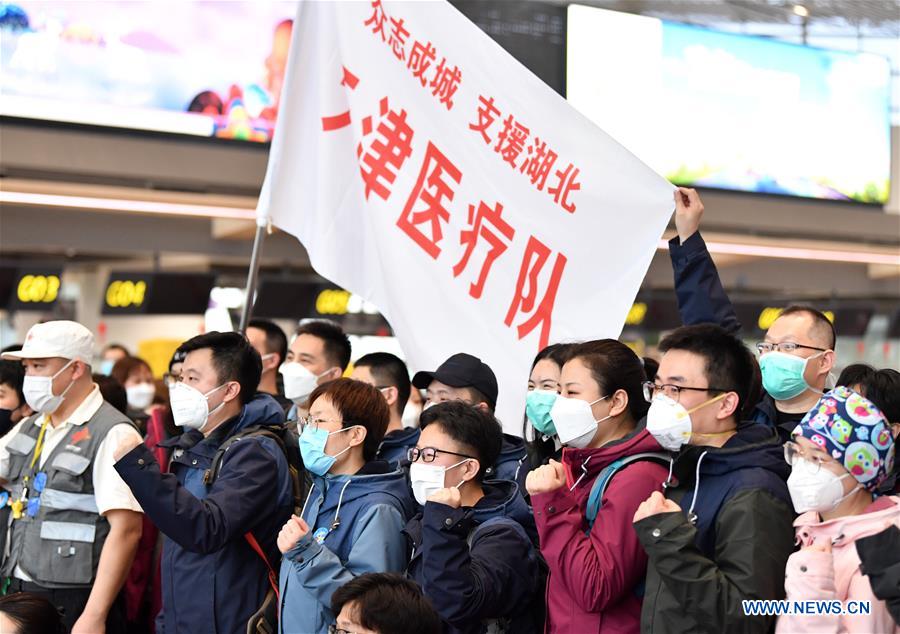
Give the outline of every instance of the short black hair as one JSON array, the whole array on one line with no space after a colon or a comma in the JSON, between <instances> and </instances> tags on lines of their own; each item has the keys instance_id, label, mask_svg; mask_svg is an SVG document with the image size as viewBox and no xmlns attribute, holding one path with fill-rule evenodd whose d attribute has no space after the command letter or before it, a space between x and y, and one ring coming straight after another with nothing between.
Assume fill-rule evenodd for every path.
<instances>
[{"instance_id":1,"label":"short black hair","mask_svg":"<svg viewBox=\"0 0 900 634\"><path fill-rule=\"evenodd\" d=\"M386 352L375 352L363 356L355 362L355 367L368 367L379 387L397 387L398 395L396 406L401 413L406 405L411 393L411 383L408 369L405 363L397 356Z\"/></svg>"},{"instance_id":2,"label":"short black hair","mask_svg":"<svg viewBox=\"0 0 900 634\"><path fill-rule=\"evenodd\" d=\"M4 360L0 360L0 383L8 386L16 392L20 406L25 403L25 399L23 391L25 372L23 364L17 361Z\"/></svg>"},{"instance_id":3,"label":"short black hair","mask_svg":"<svg viewBox=\"0 0 900 634\"><path fill-rule=\"evenodd\" d=\"M643 382L647 380L642 361L628 346L614 339L603 339L590 341L575 345L571 351L569 361L579 359L590 370L592 378L598 383L601 396L607 397L619 390L624 390L628 398L628 410L635 423L646 415L649 405L643 395Z\"/></svg>"},{"instance_id":4,"label":"short black hair","mask_svg":"<svg viewBox=\"0 0 900 634\"><path fill-rule=\"evenodd\" d=\"M240 384L239 402L244 406L254 397L260 381L262 365L260 356L243 335L235 332L223 332L213 331L208 333L196 336L182 344L178 349L186 354L200 349L210 349L212 354L212 363L217 375L217 379L220 385L233 380Z\"/></svg>"},{"instance_id":5,"label":"short black hair","mask_svg":"<svg viewBox=\"0 0 900 634\"><path fill-rule=\"evenodd\" d=\"M812 319L813 323L812 331L818 335L826 344L827 349L833 350L836 344L836 335L834 326L825 314L815 308L805 305L795 304L787 307L778 315L778 318L795 314L803 314L807 315Z\"/></svg>"},{"instance_id":6,"label":"short black hair","mask_svg":"<svg viewBox=\"0 0 900 634\"><path fill-rule=\"evenodd\" d=\"M351 603L355 604L353 619L364 628L383 634L442 634L442 624L437 614L416 583L396 573L379 573L364 573L346 583L334 592L331 599L331 610L336 619L346 604Z\"/></svg>"},{"instance_id":7,"label":"short black hair","mask_svg":"<svg viewBox=\"0 0 900 634\"><path fill-rule=\"evenodd\" d=\"M531 369L534 369L538 362L548 359L552 361L561 368L569 358L571 351L575 344L571 343L555 343L547 346L537 353L532 362Z\"/></svg>"},{"instance_id":8,"label":"short black hair","mask_svg":"<svg viewBox=\"0 0 900 634\"><path fill-rule=\"evenodd\" d=\"M299 326L295 333L295 337L305 334L313 336L322 340L327 361L332 365L346 370L350 362L351 354L351 345L349 339L340 326L334 322L323 320L313 320Z\"/></svg>"},{"instance_id":9,"label":"short black hair","mask_svg":"<svg viewBox=\"0 0 900 634\"><path fill-rule=\"evenodd\" d=\"M128 410L127 399L127 392L123 385L114 377L95 373L92 376L93 382L97 384L103 399L123 414L127 414Z\"/></svg>"},{"instance_id":10,"label":"short black hair","mask_svg":"<svg viewBox=\"0 0 900 634\"><path fill-rule=\"evenodd\" d=\"M749 401L753 391L755 359L745 344L719 326L708 324L683 326L675 330L660 342L659 350L664 353L673 350L681 350L693 353L704 359L704 371L709 386L738 393L739 402L734 415L740 423L745 409L749 409Z\"/></svg>"},{"instance_id":11,"label":"short black hair","mask_svg":"<svg viewBox=\"0 0 900 634\"><path fill-rule=\"evenodd\" d=\"M837 385L842 385L848 387L857 387L860 394L877 406L885 416L890 424L900 423L900 372L891 368L877 370L869 366L865 366L869 370L854 377L854 372L858 370L852 366L848 366L838 379ZM857 367L864 364L856 364Z\"/></svg>"},{"instance_id":12,"label":"short black hair","mask_svg":"<svg viewBox=\"0 0 900 634\"><path fill-rule=\"evenodd\" d=\"M267 354L275 353L279 355L279 365L285 361L287 354L288 343L286 334L279 326L270 320L258 319L253 319L248 324L247 328L255 328L265 333L265 349Z\"/></svg>"},{"instance_id":13,"label":"short black hair","mask_svg":"<svg viewBox=\"0 0 900 634\"><path fill-rule=\"evenodd\" d=\"M0 611L16 624L22 632L46 634L61 634L67 631L63 624L61 615L55 606L48 600L40 595L24 592L17 592L0 597Z\"/></svg>"},{"instance_id":14,"label":"short black hair","mask_svg":"<svg viewBox=\"0 0 900 634\"><path fill-rule=\"evenodd\" d=\"M475 481L482 482L487 470L495 465L501 451L503 439L502 427L495 417L478 407L470 405L462 401L445 401L434 405L423 411L420 417L420 425L422 429L433 423L438 424L444 432L456 442L464 446L464 451L477 458L480 468Z\"/></svg>"}]
</instances>

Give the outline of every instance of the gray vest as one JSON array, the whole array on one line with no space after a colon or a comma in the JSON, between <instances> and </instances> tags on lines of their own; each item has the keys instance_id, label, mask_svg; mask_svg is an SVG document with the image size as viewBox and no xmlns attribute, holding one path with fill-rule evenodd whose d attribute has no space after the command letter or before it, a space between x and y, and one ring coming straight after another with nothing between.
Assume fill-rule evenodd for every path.
<instances>
[{"instance_id":1,"label":"gray vest","mask_svg":"<svg viewBox=\"0 0 900 634\"><path fill-rule=\"evenodd\" d=\"M121 412L104 402L92 418L83 425L73 426L47 457L42 468L35 464L35 473L42 471L47 474L47 482L40 496L40 506L35 518L25 514L17 520L10 519L9 554L0 566L0 575L11 577L17 565L29 575L35 583L48 588L90 587L94 582L102 548L109 531L108 521L99 514L94 495L92 467L101 443L113 426L124 423L132 424ZM8 444L9 464L0 466L0 477L6 479L11 499L20 499L23 487L23 479L31 473L29 468L40 429L33 417L26 420L19 431ZM31 478L28 497L36 496Z\"/></svg>"}]
</instances>

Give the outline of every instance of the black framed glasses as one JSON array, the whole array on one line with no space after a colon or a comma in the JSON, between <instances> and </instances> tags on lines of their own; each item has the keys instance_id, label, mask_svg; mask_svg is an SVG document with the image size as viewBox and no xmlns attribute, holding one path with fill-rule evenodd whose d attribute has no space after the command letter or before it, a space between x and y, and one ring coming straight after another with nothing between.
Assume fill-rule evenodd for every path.
<instances>
[{"instance_id":1,"label":"black framed glasses","mask_svg":"<svg viewBox=\"0 0 900 634\"><path fill-rule=\"evenodd\" d=\"M788 341L788 342L777 343L767 342L760 342L756 343L756 348L760 354L765 354L773 351L777 351L785 353L790 353L794 352L798 349L810 349L821 352L825 352L828 350L822 348L800 344Z\"/></svg>"},{"instance_id":2,"label":"black framed glasses","mask_svg":"<svg viewBox=\"0 0 900 634\"><path fill-rule=\"evenodd\" d=\"M430 463L434 461L438 453L444 453L470 459L478 459L472 456L451 451L438 449L433 447L426 447L422 448L416 447L410 447L407 452L407 457L410 463L416 462L421 457L423 463Z\"/></svg>"},{"instance_id":3,"label":"black framed glasses","mask_svg":"<svg viewBox=\"0 0 900 634\"><path fill-rule=\"evenodd\" d=\"M682 386L671 384L664 384L660 385L650 381L646 381L642 383L644 397L647 402L651 402L656 394L661 393L676 402L679 402L681 392L686 390L689 391L712 392L728 392L732 390L714 387L699 388L699 387Z\"/></svg>"},{"instance_id":4,"label":"black framed glasses","mask_svg":"<svg viewBox=\"0 0 900 634\"><path fill-rule=\"evenodd\" d=\"M339 628L334 624L328 626L328 634L357 634L352 631Z\"/></svg>"}]
</instances>

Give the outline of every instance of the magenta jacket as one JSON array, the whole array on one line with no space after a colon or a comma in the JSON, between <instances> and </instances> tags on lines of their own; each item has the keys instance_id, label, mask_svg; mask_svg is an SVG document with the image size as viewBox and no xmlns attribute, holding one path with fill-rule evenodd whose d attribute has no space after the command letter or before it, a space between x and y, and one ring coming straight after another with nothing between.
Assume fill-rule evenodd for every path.
<instances>
[{"instance_id":1,"label":"magenta jacket","mask_svg":"<svg viewBox=\"0 0 900 634\"><path fill-rule=\"evenodd\" d=\"M601 508L589 535L585 511L592 484L603 468L620 457L646 452L662 452L661 447L646 430L642 429L629 436L598 449L564 449L562 458L567 474L567 485L553 492L538 494L531 497L543 555L549 567L547 590L547 621L545 632L549 634L636 633L640 631L641 595L647 564L647 556L638 539L631 521L637 508L654 491L660 491L668 471L658 463L647 461L636 462L621 469L610 482L603 497ZM587 473L572 491L568 490L583 472L583 464Z\"/></svg>"}]
</instances>

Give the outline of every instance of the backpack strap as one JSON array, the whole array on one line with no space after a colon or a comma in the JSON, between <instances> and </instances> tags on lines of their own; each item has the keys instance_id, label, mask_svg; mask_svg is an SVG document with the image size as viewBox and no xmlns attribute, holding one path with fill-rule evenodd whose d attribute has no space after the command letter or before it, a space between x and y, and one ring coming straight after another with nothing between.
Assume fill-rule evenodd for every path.
<instances>
[{"instance_id":1,"label":"backpack strap","mask_svg":"<svg viewBox=\"0 0 900 634\"><path fill-rule=\"evenodd\" d=\"M266 437L274 440L279 447L284 451L284 445L280 436L268 427L259 425L246 428L240 432L226 439L218 448L212 459L210 466L204 473L203 482L205 485L210 486L214 483L218 475L224 455L232 445L241 440L248 437Z\"/></svg>"},{"instance_id":2,"label":"backpack strap","mask_svg":"<svg viewBox=\"0 0 900 634\"><path fill-rule=\"evenodd\" d=\"M276 596L279 606L280 604L280 599L278 578L267 557L251 532L247 532L244 536L246 540L252 549L262 560L265 564L268 570L268 574L269 582Z\"/></svg>"},{"instance_id":3,"label":"backpack strap","mask_svg":"<svg viewBox=\"0 0 900 634\"><path fill-rule=\"evenodd\" d=\"M620 458L607 465L598 475L593 484L589 495L585 514L588 524L587 534L591 531L602 504L602 498L613 476L626 466L638 461L649 460L663 464L668 464L669 456L660 452L644 452Z\"/></svg>"}]
</instances>

